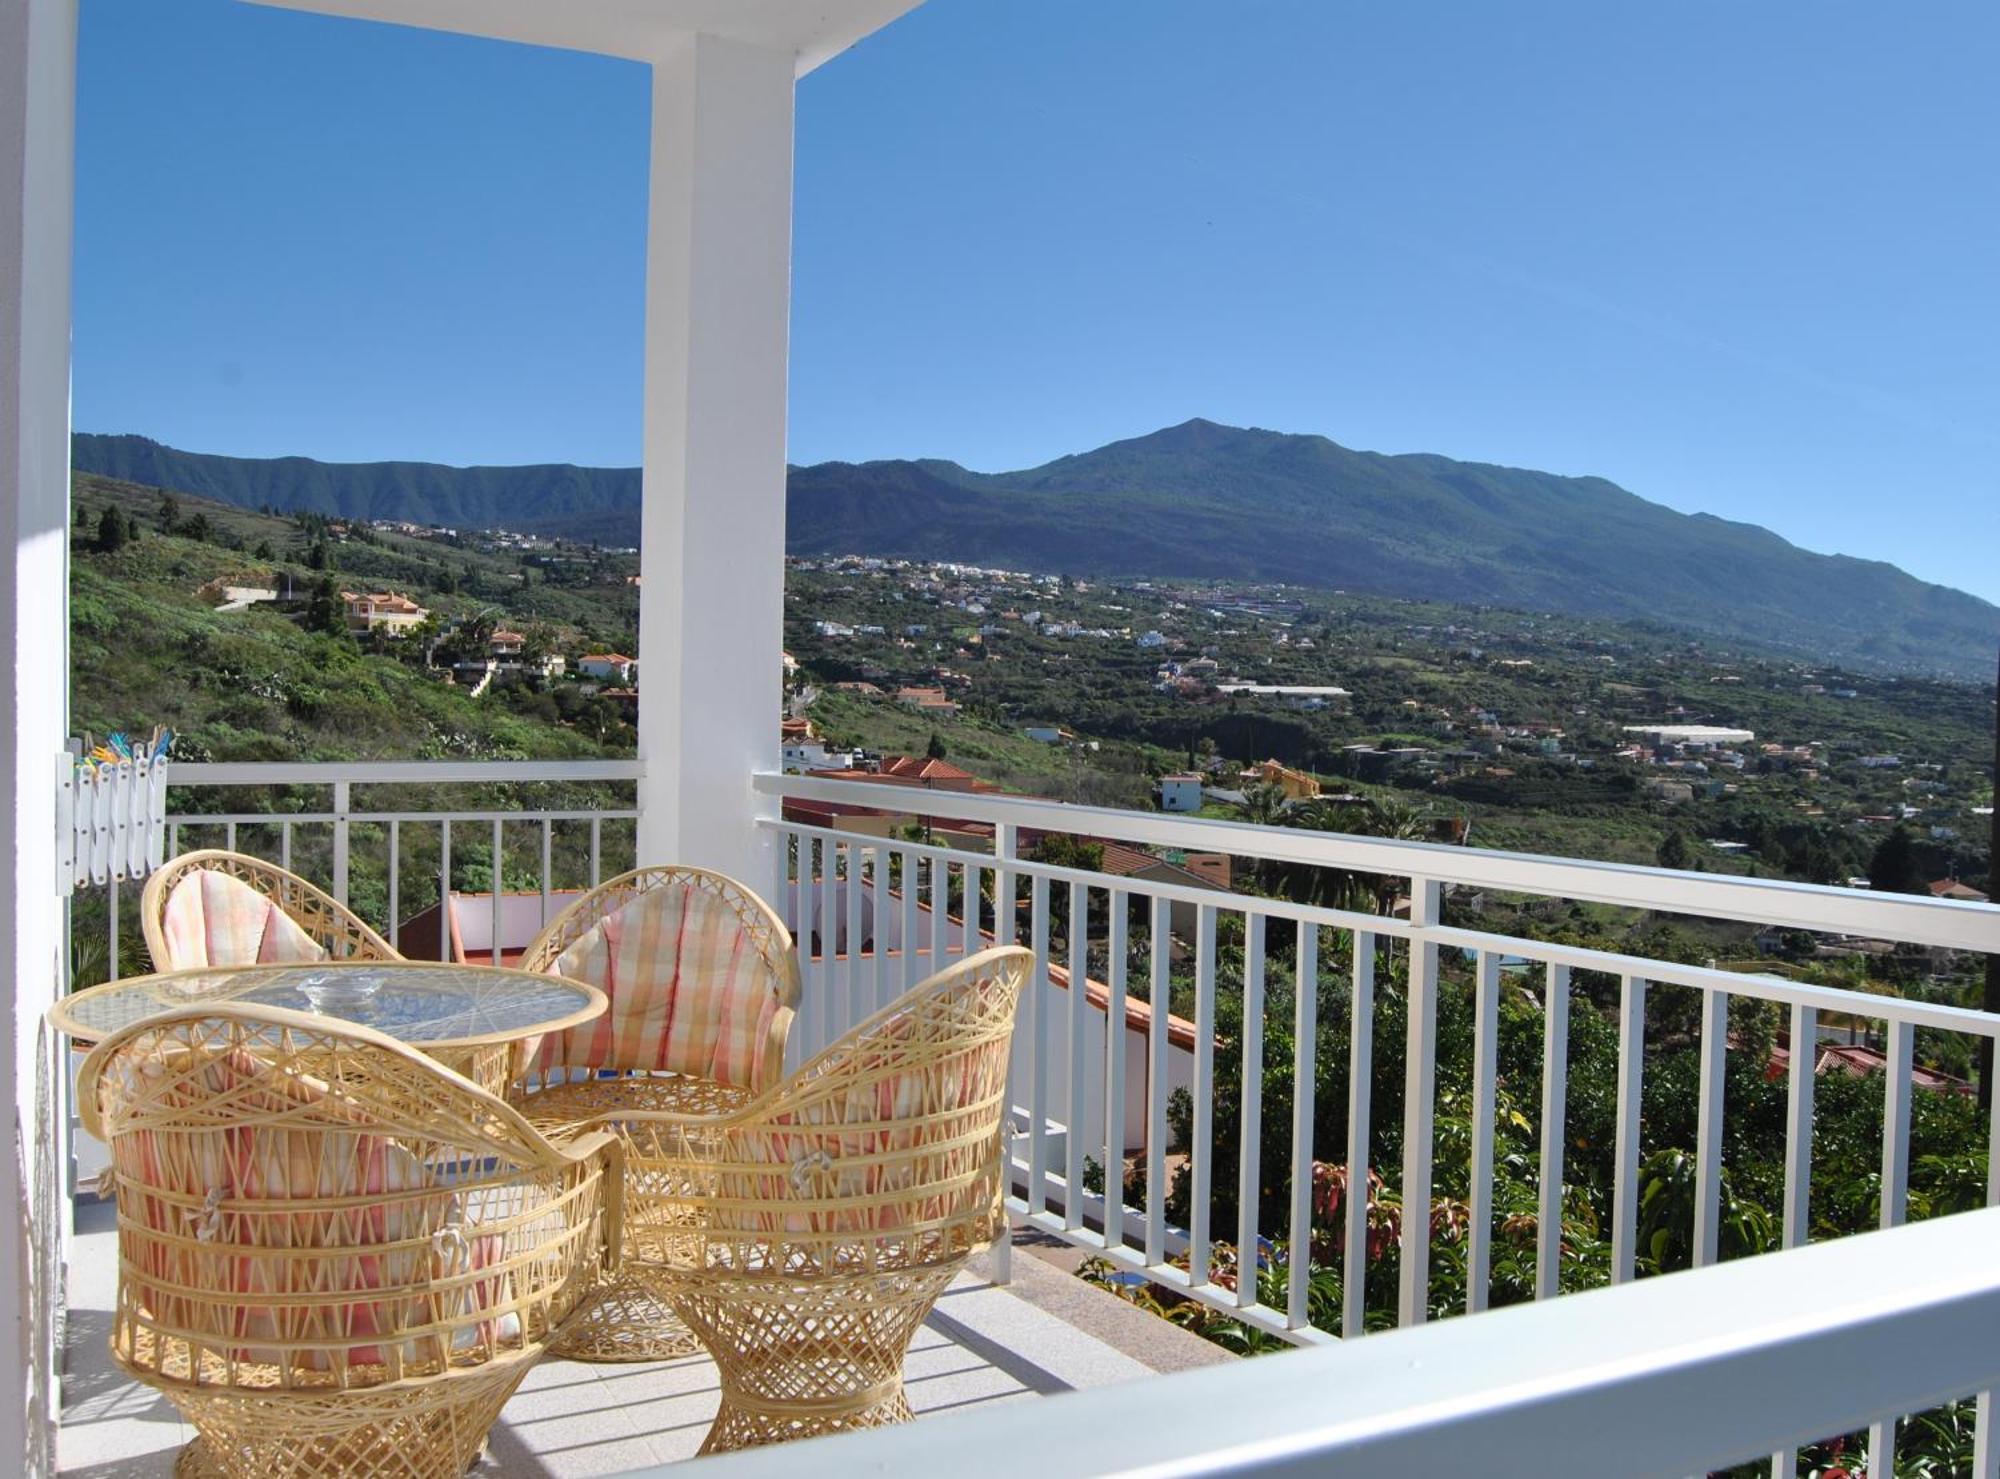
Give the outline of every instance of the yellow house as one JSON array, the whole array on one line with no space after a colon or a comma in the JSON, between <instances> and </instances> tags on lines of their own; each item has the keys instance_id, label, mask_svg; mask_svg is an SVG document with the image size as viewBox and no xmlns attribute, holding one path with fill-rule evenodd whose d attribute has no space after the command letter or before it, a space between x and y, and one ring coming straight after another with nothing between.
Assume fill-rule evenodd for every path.
<instances>
[{"instance_id":1,"label":"yellow house","mask_svg":"<svg viewBox=\"0 0 2000 1479\"><path fill-rule=\"evenodd\" d=\"M1278 786L1288 800L1300 800L1317 798L1321 792L1319 780L1309 773L1286 766L1274 759L1268 759L1241 772L1240 778L1245 786L1269 784Z\"/></svg>"},{"instance_id":2,"label":"yellow house","mask_svg":"<svg viewBox=\"0 0 2000 1479\"><path fill-rule=\"evenodd\" d=\"M351 631L359 634L385 627L393 635L400 635L424 621L430 612L407 597L395 592L369 593L342 592L348 625Z\"/></svg>"}]
</instances>

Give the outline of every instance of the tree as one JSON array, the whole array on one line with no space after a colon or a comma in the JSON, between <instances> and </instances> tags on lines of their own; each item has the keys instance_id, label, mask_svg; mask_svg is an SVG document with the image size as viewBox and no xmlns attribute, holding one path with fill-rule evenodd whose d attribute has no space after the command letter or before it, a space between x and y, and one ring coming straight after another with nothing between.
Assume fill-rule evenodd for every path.
<instances>
[{"instance_id":1,"label":"tree","mask_svg":"<svg viewBox=\"0 0 2000 1479\"><path fill-rule=\"evenodd\" d=\"M933 732L930 736L926 749L926 754L929 759L941 760L946 758L947 750L945 743L939 733Z\"/></svg>"},{"instance_id":2,"label":"tree","mask_svg":"<svg viewBox=\"0 0 2000 1479\"><path fill-rule=\"evenodd\" d=\"M1656 860L1659 867L1678 870L1688 869L1692 865L1693 859L1687 833L1677 829L1666 834L1659 844L1656 853Z\"/></svg>"},{"instance_id":3,"label":"tree","mask_svg":"<svg viewBox=\"0 0 2000 1479\"><path fill-rule=\"evenodd\" d=\"M344 605L331 577L327 575L320 580L308 602L305 614L305 626L307 630L336 636L346 634L346 622Z\"/></svg>"},{"instance_id":4,"label":"tree","mask_svg":"<svg viewBox=\"0 0 2000 1479\"><path fill-rule=\"evenodd\" d=\"M103 553L114 553L127 542L127 528L124 514L114 505L105 508L98 521L96 539L96 549Z\"/></svg>"},{"instance_id":5,"label":"tree","mask_svg":"<svg viewBox=\"0 0 2000 1479\"><path fill-rule=\"evenodd\" d=\"M1923 893L1927 891L1911 835L1906 827L1898 825L1878 847L1868 864L1868 876L1871 889L1880 892Z\"/></svg>"},{"instance_id":6,"label":"tree","mask_svg":"<svg viewBox=\"0 0 2000 1479\"><path fill-rule=\"evenodd\" d=\"M253 552L255 559L266 562L274 562L276 558L275 551L268 538L259 541Z\"/></svg>"},{"instance_id":7,"label":"tree","mask_svg":"<svg viewBox=\"0 0 2000 1479\"><path fill-rule=\"evenodd\" d=\"M177 532L189 539L208 543L213 533L210 522L205 514L198 512L180 525Z\"/></svg>"},{"instance_id":8,"label":"tree","mask_svg":"<svg viewBox=\"0 0 2000 1479\"><path fill-rule=\"evenodd\" d=\"M180 507L177 499L172 493L162 490L158 502L158 527L162 533L170 534L174 532L178 520Z\"/></svg>"}]
</instances>

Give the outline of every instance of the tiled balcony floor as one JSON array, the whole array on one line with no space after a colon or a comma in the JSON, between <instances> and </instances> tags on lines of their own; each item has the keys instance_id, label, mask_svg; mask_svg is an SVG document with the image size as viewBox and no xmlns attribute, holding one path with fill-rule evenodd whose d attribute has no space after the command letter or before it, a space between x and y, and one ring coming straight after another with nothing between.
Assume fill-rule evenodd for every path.
<instances>
[{"instance_id":1,"label":"tiled balcony floor","mask_svg":"<svg viewBox=\"0 0 2000 1479\"><path fill-rule=\"evenodd\" d=\"M1226 1357L1216 1348L1081 1283L1023 1251L1016 1251L1014 1284L994 1288L976 1264L949 1289L910 1350L905 1372L909 1395L919 1418L1068 1390L1108 1385ZM491 1436L488 1456L475 1475L595 1477L693 1457L717 1407L714 1365L698 1356L661 1363L605 1366L547 1359L530 1372ZM70 1269L70 1304L59 1471L92 1479L166 1479L177 1450L193 1436L165 1397L124 1377L109 1360L106 1340L115 1290L115 1235L109 1204L80 1201Z\"/></svg>"}]
</instances>

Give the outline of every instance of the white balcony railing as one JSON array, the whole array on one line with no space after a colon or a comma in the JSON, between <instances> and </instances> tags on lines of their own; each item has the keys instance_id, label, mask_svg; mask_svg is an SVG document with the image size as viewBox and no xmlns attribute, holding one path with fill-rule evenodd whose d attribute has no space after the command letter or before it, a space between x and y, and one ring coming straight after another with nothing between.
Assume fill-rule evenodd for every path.
<instances>
[{"instance_id":1,"label":"white balcony railing","mask_svg":"<svg viewBox=\"0 0 2000 1479\"><path fill-rule=\"evenodd\" d=\"M1238 1277L1218 1244L1311 1246L1317 991L1292 991L1289 1165L1262 1166L1266 970L1285 953L1296 981L1343 976L1349 992L1344 1185L1363 1188L1376 1171L1405 1208L1431 1206L1438 1175L1439 984L1466 962L1473 1001L1463 1243L1465 1311L1487 1308L1497 1229L1494 1204L1497 1029L1503 982L1539 992L1542 1014L1533 1298L1561 1293L1571 994L1588 977L1613 993L1617 1047L1607 1283L1626 1284L1639 1273L1641 1149L1649 994L1686 993L1698 1057L1690 1264L1700 1270L1722 1256L1726 1068L1733 1002L1769 1003L1784 1012L1789 1032L1780 1249L1801 1247L1811 1226L1816 1051L1823 1018L1869 1025L1882 1044L1879 1227L1896 1228L1908 1217L1916 1034L1922 1029L1984 1040L2000 1035L2000 1018L1962 1008L1548 942L1445 923L1446 891L1467 888L1877 939L1941 950L2000 953L2000 908L1796 884L1533 857L961 793L767 775L764 794L992 827L991 853L957 826L957 847L874 834L861 819L836 827L767 822L782 841L772 883L799 935L807 986L798 1047L808 1053L949 957L997 939L1029 944L1040 962L1014 1052L1017 1215L1126 1271L1295 1345L1321 1344L1369 1329L1370 1211L1366 1197L1344 1197L1339 1312L1315 1311L1309 1258L1271 1260L1282 1279ZM1386 877L1408 904L1406 918L1099 874L1020 857L1019 837L1035 830ZM1429 1219L1401 1217L1393 1323L1409 1327L1434 1316ZM1140 1052L1117 1030L1137 981L1155 1006L1169 1000L1176 974L1193 985L1187 1071L1175 1075L1168 1013L1151 1010ZM1402 1057L1401 1167L1371 1166L1370 1143L1378 1070ZM1217 1013L1226 995L1241 1018L1236 1101L1217 1105ZM1144 1204L1124 1206L1114 1168L1102 1198L1085 1187L1085 1159L1118 1168L1132 1148L1143 1161ZM1400 1041L1378 1040L1377 981L1396 953L1407 1028ZM2000 1204L2000 1119L1987 1117L1984 1200ZM1185 1224L1167 1218L1169 1155L1186 1155ZM1187 1144L1170 1145L1169 1096L1180 1085L1192 1100ZM1290 1183L1288 1206L1267 1222L1258 1190L1278 1175ZM1227 919L1240 925L1240 968L1224 971L1219 942ZM1218 1159L1215 1128L1224 1109L1236 1118L1234 1163ZM1217 1226L1210 1206L1233 1185L1234 1221ZM1870 1454L1891 1451L1893 1418L1872 1428ZM1133 1079L1142 1080L1136 1142L1126 1111ZM1990 1446L1989 1398L1980 1402L1982 1453ZM1792 1474L1792 1454L1779 1452L1772 1472ZM1058 922L1096 919L1102 926L1064 930Z\"/></svg>"},{"instance_id":2,"label":"white balcony railing","mask_svg":"<svg viewBox=\"0 0 2000 1479\"><path fill-rule=\"evenodd\" d=\"M210 846L247 852L309 876L398 945L404 920L445 898L470 846L486 861L490 941L510 933L502 916L508 878L541 898L543 917L563 892L587 887L632 865L639 761L631 760L193 763L172 766L167 856ZM136 952L136 887L113 882L102 893L86 894L74 920L73 949L80 985L149 967ZM189 802L216 793L267 792L284 787L285 806L206 811ZM553 786L585 798L553 803L533 797ZM431 946L441 957L450 951L450 930L440 928ZM393 798L389 805L365 804L370 792ZM356 896L357 877L366 880L366 900Z\"/></svg>"},{"instance_id":3,"label":"white balcony railing","mask_svg":"<svg viewBox=\"0 0 2000 1479\"><path fill-rule=\"evenodd\" d=\"M1173 1476L1476 1475L1486 1479L1599 1479L1710 1473L1851 1424L1934 1407L1977 1385L2000 1383L2000 1266L1992 1257L2000 1211L1988 1210L1732 1264L1331 1346L1284 1359L1222 1365L1044 1400L1028 1420L1009 1408L739 1453L704 1462L716 1479L783 1478L831 1473L1092 1476ZM1982 1445L1969 1466L1925 1470L1992 1479L1995 1454Z\"/></svg>"},{"instance_id":4,"label":"white balcony railing","mask_svg":"<svg viewBox=\"0 0 2000 1479\"><path fill-rule=\"evenodd\" d=\"M1973 1010L1521 937L1468 925L1463 893L1583 902L1962 952L2000 953L2000 908L1074 806L1015 798L764 775L755 782L771 813L790 798L876 807L886 816L819 826L767 816L754 823L772 844L767 890L797 934L805 991L791 1051L802 1058L951 958L1003 939L1030 945L1039 961L1014 1052L1016 1215L1089 1251L1118 1272L1295 1346L1333 1346L1386 1324L1413 1327L1440 1316L1430 1218L1402 1217L1387 1248L1368 1197L1344 1196L1337 1212L1339 1298L1328 1308L1306 1258L1277 1254L1313 1244L1315 1169L1359 1188L1380 1176L1387 1203L1428 1208L1442 1179L1464 1187L1462 1231L1450 1254L1467 1313L1488 1306L1497 1245L1495 1119L1513 1093L1535 1123L1532 1296L1560 1336L1517 1322L1522 1337L1615 1359L1602 1319L1549 1300L1580 1282L1563 1258L1571 1032L1598 1031L1571 1011L1588 986L1611 1015L1616 1041L1607 1264L1595 1274L1624 1295L1660 1289L1638 1247L1648 1005L1686 998L1684 1043L1695 1051L1691 1222L1684 1290L1719 1290L1750 1261L1722 1262L1731 1004L1760 1002L1783 1013L1793 1047L1816 1043L1828 1018L1866 1028L1882 1049L1878 1225L1893 1229L1908 1218L1918 1032L2000 1037L2000 1020ZM232 846L292 866L370 911L393 938L402 917L441 895L474 844L544 900L630 865L636 761L178 766L174 788L284 786L290 811L170 809L175 847ZM1387 914L1096 872L1021 856L1023 834L1060 833L1388 880L1373 896L1404 905ZM1885 1375L1843 1407L1798 1403L1771 1416L1772 1473L1793 1473L1792 1444L1865 1421L1871 1455L1891 1452L1896 1419L1940 1395L1977 1396L1979 1474L1997 1475L1990 1372L1963 1365L1951 1381L1908 1390ZM1684 1352L1667 1368L1633 1367L1632 1380L1675 1402L1779 1350L1771 1329L1737 1329L1721 1296L1686 1303L1713 1343L1711 1368ZM1808 1243L1814 1205L1815 1053L1793 1050L1785 1077L1781 1250ZM1540 1012L1539 1082L1501 1084L1498 1034L1503 992L1535 996ZM1439 1159L1440 1004L1466 1001L1472 1014L1451 1073L1467 1085ZM1868 1329L1871 1313L1827 1303L1787 1350L1821 1356ZM1345 987L1346 1061L1318 1062L1320 991L1281 989L1286 978ZM1866 1236L1837 1243L1842 1259L1894 1288L1899 1242ZM956 832L953 846L888 833L893 819L913 814L990 827L990 842ZM2000 1202L2000 1119L1984 1120L1984 1201ZM1344 1106L1345 1144L1314 1146L1316 1097ZM1236 1278L1228 1246L1273 1249L1260 1277ZM1397 1425L1424 1426L1422 1391L1390 1392ZM1923 1247L1954 1258L1965 1239L1925 1225ZM1579 1401L1590 1384L1575 1364L1546 1378ZM1789 1282L1808 1266L1781 1251L1759 1262ZM1144 1191L1128 1206L1118 1171L1131 1157ZM1383 1129L1400 1146L1396 1165L1370 1164ZM1450 1345L1481 1322L1453 1322L1426 1336ZM1170 1133L1175 1090L1186 1091L1183 1144ZM1692 1437L1665 1469L1717 1451ZM1273 1033L1289 1037L1289 1063L1264 1060ZM1288 1092L1289 1106L1266 1114L1267 1082ZM1973 1270L1939 1263L1938 1277L1963 1283ZM120 959L115 898L107 959ZM1467 1365L1503 1386L1506 1369ZM1275 1214L1267 1186L1289 1187ZM555 801L528 788L565 786Z\"/></svg>"}]
</instances>

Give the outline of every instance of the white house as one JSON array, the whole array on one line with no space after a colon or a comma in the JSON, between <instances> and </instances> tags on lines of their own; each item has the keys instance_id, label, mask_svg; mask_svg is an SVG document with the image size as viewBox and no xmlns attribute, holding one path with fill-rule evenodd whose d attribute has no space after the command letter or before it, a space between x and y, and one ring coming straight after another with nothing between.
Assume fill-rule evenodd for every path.
<instances>
[{"instance_id":1,"label":"white house","mask_svg":"<svg viewBox=\"0 0 2000 1479\"><path fill-rule=\"evenodd\" d=\"M782 767L789 772L827 770L848 770L856 768L857 758L855 751L830 749L820 740L786 741L782 748Z\"/></svg>"},{"instance_id":2,"label":"white house","mask_svg":"<svg viewBox=\"0 0 2000 1479\"><path fill-rule=\"evenodd\" d=\"M1203 803L1203 777L1192 772L1162 776L1159 782L1159 798L1161 809L1168 812L1192 813L1199 811Z\"/></svg>"},{"instance_id":3,"label":"white house","mask_svg":"<svg viewBox=\"0 0 2000 1479\"><path fill-rule=\"evenodd\" d=\"M617 653L597 653L579 657L576 665L579 676L628 684L634 681L638 668L637 659Z\"/></svg>"}]
</instances>

